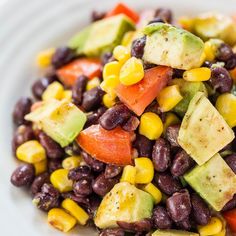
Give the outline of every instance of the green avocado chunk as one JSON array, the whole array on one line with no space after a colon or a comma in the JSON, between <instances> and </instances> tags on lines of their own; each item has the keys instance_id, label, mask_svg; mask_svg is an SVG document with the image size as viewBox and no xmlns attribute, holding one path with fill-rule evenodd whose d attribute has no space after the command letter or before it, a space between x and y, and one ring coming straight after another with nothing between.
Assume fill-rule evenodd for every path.
<instances>
[{"instance_id":1,"label":"green avocado chunk","mask_svg":"<svg viewBox=\"0 0 236 236\"><path fill-rule=\"evenodd\" d=\"M78 54L83 54L89 56L100 56L103 52L112 51L114 47L118 45L121 41L125 33L135 29L135 25L129 18L122 14L120 14L115 16L103 19L96 22L86 28L73 37L69 42L69 47L76 49Z\"/></svg>"},{"instance_id":2,"label":"green avocado chunk","mask_svg":"<svg viewBox=\"0 0 236 236\"><path fill-rule=\"evenodd\" d=\"M52 101L45 102L43 106L39 108L27 115L26 115L25 119L36 123L46 134L63 147L69 145L77 136L82 129L87 119L85 114L78 108L74 104L70 103L65 100L61 101L55 100L50 100Z\"/></svg>"},{"instance_id":3,"label":"green avocado chunk","mask_svg":"<svg viewBox=\"0 0 236 236\"><path fill-rule=\"evenodd\" d=\"M208 93L206 88L203 82L190 82L183 79L173 79L171 82L171 84L179 86L180 92L183 97L183 99L174 107L173 111L177 113L179 116L183 117L185 114L188 108L189 104L191 100L197 92L202 92L207 96Z\"/></svg>"},{"instance_id":4,"label":"green avocado chunk","mask_svg":"<svg viewBox=\"0 0 236 236\"><path fill-rule=\"evenodd\" d=\"M224 119L219 113L209 100L205 97L204 93L198 92L193 98L190 103L187 111L183 119L180 129L178 137L178 142L183 149L196 161L198 165L202 165L206 162L213 156L222 149L234 139L234 132L228 125Z\"/></svg>"},{"instance_id":5,"label":"green avocado chunk","mask_svg":"<svg viewBox=\"0 0 236 236\"><path fill-rule=\"evenodd\" d=\"M122 182L117 184L116 184L110 192L106 194L101 203L97 211L94 221L96 226L102 229L105 228L111 228L118 227L116 221L124 221L129 223L139 221L145 218L151 217L153 206L153 199L151 195L145 192L126 182Z\"/></svg>"},{"instance_id":6,"label":"green avocado chunk","mask_svg":"<svg viewBox=\"0 0 236 236\"><path fill-rule=\"evenodd\" d=\"M186 231L178 230L157 230L151 235L154 236L199 236L199 234L198 233L194 233Z\"/></svg>"},{"instance_id":7,"label":"green avocado chunk","mask_svg":"<svg viewBox=\"0 0 236 236\"><path fill-rule=\"evenodd\" d=\"M147 62L153 64L169 66L173 68L188 70L189 69L199 67L201 62L201 58L204 48L204 44L202 40L198 37L189 32L182 29L177 28L169 24L163 23L154 23L149 25L144 28L144 32L147 36L146 43L144 50L143 60Z\"/></svg>"},{"instance_id":8,"label":"green avocado chunk","mask_svg":"<svg viewBox=\"0 0 236 236\"><path fill-rule=\"evenodd\" d=\"M204 40L209 40L207 39L215 38L220 39L227 43L233 46L236 42L236 25L234 21L228 16L222 15L217 13L213 13L209 12L210 13L204 13L194 18L193 19L193 32Z\"/></svg>"},{"instance_id":9,"label":"green avocado chunk","mask_svg":"<svg viewBox=\"0 0 236 236\"><path fill-rule=\"evenodd\" d=\"M204 165L196 167L188 173L184 175L185 179L196 192L217 211L221 210L227 202L231 200L236 192L236 176L229 166L226 163L221 156L217 153L207 162Z\"/></svg>"}]
</instances>

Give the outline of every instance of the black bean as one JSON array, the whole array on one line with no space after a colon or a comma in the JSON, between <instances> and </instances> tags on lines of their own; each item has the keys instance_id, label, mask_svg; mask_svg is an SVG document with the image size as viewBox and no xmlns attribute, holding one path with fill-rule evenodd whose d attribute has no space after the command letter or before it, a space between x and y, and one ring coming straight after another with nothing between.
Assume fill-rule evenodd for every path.
<instances>
[{"instance_id":1,"label":"black bean","mask_svg":"<svg viewBox=\"0 0 236 236\"><path fill-rule=\"evenodd\" d=\"M155 175L155 181L162 192L168 195L172 195L174 193L180 191L182 187L181 186L180 182L169 174L167 173L160 173Z\"/></svg>"},{"instance_id":2,"label":"black bean","mask_svg":"<svg viewBox=\"0 0 236 236\"><path fill-rule=\"evenodd\" d=\"M105 164L102 162L93 158L87 153L84 151L82 151L81 154L86 164L91 167L91 169L95 172L100 172L104 170L105 168Z\"/></svg>"},{"instance_id":3,"label":"black bean","mask_svg":"<svg viewBox=\"0 0 236 236\"><path fill-rule=\"evenodd\" d=\"M178 137L180 126L181 125L177 124L175 125L170 125L166 130L166 137L167 139L171 145L171 146L175 148L176 147L180 147L180 146L177 139Z\"/></svg>"},{"instance_id":4,"label":"black bean","mask_svg":"<svg viewBox=\"0 0 236 236\"><path fill-rule=\"evenodd\" d=\"M122 129L128 132L135 131L138 127L140 123L139 119L135 116L131 116L122 126Z\"/></svg>"},{"instance_id":5,"label":"black bean","mask_svg":"<svg viewBox=\"0 0 236 236\"><path fill-rule=\"evenodd\" d=\"M48 211L53 208L58 207L59 207L60 203L59 197L60 195L57 189L56 189L50 184L45 183L42 187L41 190L41 192L37 193L34 198L33 201L37 207L38 208L41 210L46 211Z\"/></svg>"},{"instance_id":6,"label":"black bean","mask_svg":"<svg viewBox=\"0 0 236 236\"><path fill-rule=\"evenodd\" d=\"M185 218L187 219L182 220L184 221L176 222L176 224L178 228L179 229L183 230L187 230L187 231L191 229L192 227L192 226L191 222L189 218Z\"/></svg>"},{"instance_id":7,"label":"black bean","mask_svg":"<svg viewBox=\"0 0 236 236\"><path fill-rule=\"evenodd\" d=\"M125 236L125 232L121 229L118 228L110 229L109 228L107 229L102 230L100 234L98 235L101 236Z\"/></svg>"},{"instance_id":8,"label":"black bean","mask_svg":"<svg viewBox=\"0 0 236 236\"><path fill-rule=\"evenodd\" d=\"M74 168L70 170L68 174L68 178L74 181L77 181L85 178L90 179L92 179L93 178L92 173L90 167L86 166L81 166Z\"/></svg>"},{"instance_id":9,"label":"black bean","mask_svg":"<svg viewBox=\"0 0 236 236\"><path fill-rule=\"evenodd\" d=\"M93 10L91 14L91 21L94 22L100 20L104 18L106 14L106 12L99 12L95 10Z\"/></svg>"},{"instance_id":10,"label":"black bean","mask_svg":"<svg viewBox=\"0 0 236 236\"><path fill-rule=\"evenodd\" d=\"M211 69L211 77L209 81L212 87L217 91L221 93L230 92L232 88L233 84L233 82L228 71L224 68L220 67L216 67Z\"/></svg>"},{"instance_id":11,"label":"black bean","mask_svg":"<svg viewBox=\"0 0 236 236\"><path fill-rule=\"evenodd\" d=\"M155 113L160 116L164 115L163 114L161 111L159 104L155 101L154 101L146 107L145 112L151 112Z\"/></svg>"},{"instance_id":12,"label":"black bean","mask_svg":"<svg viewBox=\"0 0 236 236\"><path fill-rule=\"evenodd\" d=\"M211 68L214 63L210 61L209 62L208 60L204 62L202 66L204 67Z\"/></svg>"},{"instance_id":13,"label":"black bean","mask_svg":"<svg viewBox=\"0 0 236 236\"><path fill-rule=\"evenodd\" d=\"M147 157L149 157L150 158L152 154L153 142L144 136L139 134L136 137L136 138L133 145L134 147L135 148L136 148L138 152L138 156Z\"/></svg>"},{"instance_id":14,"label":"black bean","mask_svg":"<svg viewBox=\"0 0 236 236\"><path fill-rule=\"evenodd\" d=\"M69 48L65 46L66 47L61 47L56 49L56 51L52 57L52 58L51 62L54 67L55 68L57 69L70 62L74 59L76 55L74 50Z\"/></svg>"},{"instance_id":15,"label":"black bean","mask_svg":"<svg viewBox=\"0 0 236 236\"><path fill-rule=\"evenodd\" d=\"M25 142L29 141L30 140L34 139L34 134L33 130L31 126L23 125L22 125L18 127L14 134L12 141L12 150L15 155L16 150L19 146Z\"/></svg>"},{"instance_id":16,"label":"black bean","mask_svg":"<svg viewBox=\"0 0 236 236\"><path fill-rule=\"evenodd\" d=\"M47 157L53 159L62 158L64 154L64 151L58 143L57 143L43 132L40 132L39 136L39 140L41 144L45 149L47 154Z\"/></svg>"},{"instance_id":17,"label":"black bean","mask_svg":"<svg viewBox=\"0 0 236 236\"><path fill-rule=\"evenodd\" d=\"M142 59L141 58L143 57L145 44L146 44L146 36L144 36L144 37L136 39L132 42L131 51L131 56L134 57Z\"/></svg>"},{"instance_id":18,"label":"black bean","mask_svg":"<svg viewBox=\"0 0 236 236\"><path fill-rule=\"evenodd\" d=\"M114 61L114 60L112 52L104 52L106 53L102 54L101 58L102 64L103 66L108 63L112 61Z\"/></svg>"},{"instance_id":19,"label":"black bean","mask_svg":"<svg viewBox=\"0 0 236 236\"><path fill-rule=\"evenodd\" d=\"M199 225L207 225L211 218L211 214L210 210L205 202L196 194L192 194L191 198L192 208L192 214L196 223Z\"/></svg>"},{"instance_id":20,"label":"black bean","mask_svg":"<svg viewBox=\"0 0 236 236\"><path fill-rule=\"evenodd\" d=\"M72 88L72 99L73 103L77 105L81 105L82 101L83 93L85 91L87 82L88 82L88 77L87 77L83 75L79 76L74 85Z\"/></svg>"},{"instance_id":21,"label":"black bean","mask_svg":"<svg viewBox=\"0 0 236 236\"><path fill-rule=\"evenodd\" d=\"M93 190L92 189L92 180L88 178L83 178L79 180L75 182L74 182L73 186L73 190L75 194L83 195L87 195L91 194Z\"/></svg>"},{"instance_id":22,"label":"black bean","mask_svg":"<svg viewBox=\"0 0 236 236\"><path fill-rule=\"evenodd\" d=\"M28 123L24 118L26 114L30 113L31 106L32 104L32 100L30 98L26 97L21 97L15 105L13 112L13 120L16 125L28 124L26 123Z\"/></svg>"},{"instance_id":23,"label":"black bean","mask_svg":"<svg viewBox=\"0 0 236 236\"><path fill-rule=\"evenodd\" d=\"M167 210L169 214L173 221L178 222L182 221L188 218L191 212L191 204L189 192L186 190L182 190L181 192L177 192L167 199L166 202Z\"/></svg>"},{"instance_id":24,"label":"black bean","mask_svg":"<svg viewBox=\"0 0 236 236\"><path fill-rule=\"evenodd\" d=\"M151 220L149 219L145 219L135 222L130 223L122 221L117 221L118 226L119 226L126 231L131 232L148 232L150 231L152 227Z\"/></svg>"},{"instance_id":25,"label":"black bean","mask_svg":"<svg viewBox=\"0 0 236 236\"><path fill-rule=\"evenodd\" d=\"M45 182L46 183L50 183L50 177L49 173L45 172L41 174L36 177L33 182L31 186L31 193L34 195L41 191L41 189Z\"/></svg>"},{"instance_id":26,"label":"black bean","mask_svg":"<svg viewBox=\"0 0 236 236\"><path fill-rule=\"evenodd\" d=\"M65 192L67 193L63 193L61 194L64 199L68 198L78 203L79 204L80 204L87 207L90 205L90 201L88 196L80 195L77 194L76 196L74 192Z\"/></svg>"},{"instance_id":27,"label":"black bean","mask_svg":"<svg viewBox=\"0 0 236 236\"><path fill-rule=\"evenodd\" d=\"M158 23L165 23L165 21L159 17L155 17L155 18L148 22L148 26L149 24Z\"/></svg>"},{"instance_id":28,"label":"black bean","mask_svg":"<svg viewBox=\"0 0 236 236\"><path fill-rule=\"evenodd\" d=\"M232 154L232 155L227 156L225 159L226 162L229 166L234 172L236 175L236 154Z\"/></svg>"},{"instance_id":29,"label":"black bean","mask_svg":"<svg viewBox=\"0 0 236 236\"><path fill-rule=\"evenodd\" d=\"M176 154L174 159L172 163L171 170L172 175L176 177L178 177L185 174L194 164L194 162L192 158L183 150L181 150Z\"/></svg>"},{"instance_id":30,"label":"black bean","mask_svg":"<svg viewBox=\"0 0 236 236\"><path fill-rule=\"evenodd\" d=\"M95 109L101 104L103 95L104 95L104 91L99 87L96 87L83 93L83 97L82 106L87 112Z\"/></svg>"},{"instance_id":31,"label":"black bean","mask_svg":"<svg viewBox=\"0 0 236 236\"><path fill-rule=\"evenodd\" d=\"M172 11L170 9L164 8L158 8L155 13L155 17L157 17L168 23L171 23L172 21Z\"/></svg>"},{"instance_id":32,"label":"black bean","mask_svg":"<svg viewBox=\"0 0 236 236\"><path fill-rule=\"evenodd\" d=\"M107 130L111 130L122 124L126 121L131 117L131 114L129 110L125 105L121 104L110 108L99 118L99 123L103 128Z\"/></svg>"},{"instance_id":33,"label":"black bean","mask_svg":"<svg viewBox=\"0 0 236 236\"><path fill-rule=\"evenodd\" d=\"M43 93L50 84L55 81L55 77L51 76L52 77L44 77L35 81L31 88L33 94L36 99L41 99Z\"/></svg>"},{"instance_id":34,"label":"black bean","mask_svg":"<svg viewBox=\"0 0 236 236\"><path fill-rule=\"evenodd\" d=\"M152 156L152 160L154 167L155 170L159 172L163 172L166 170L167 170L171 163L170 148L169 143L162 138L158 138L160 139L156 140L155 144L153 147Z\"/></svg>"},{"instance_id":35,"label":"black bean","mask_svg":"<svg viewBox=\"0 0 236 236\"><path fill-rule=\"evenodd\" d=\"M62 161L59 159L49 159L48 162L48 169L49 173L51 173L58 169L62 168Z\"/></svg>"},{"instance_id":36,"label":"black bean","mask_svg":"<svg viewBox=\"0 0 236 236\"><path fill-rule=\"evenodd\" d=\"M236 66L236 54L235 54L228 60L227 60L224 67L228 70L231 70L235 68Z\"/></svg>"},{"instance_id":37,"label":"black bean","mask_svg":"<svg viewBox=\"0 0 236 236\"><path fill-rule=\"evenodd\" d=\"M183 78L183 76L184 70L178 69L173 69L172 79L173 77L173 79L178 78Z\"/></svg>"},{"instance_id":38,"label":"black bean","mask_svg":"<svg viewBox=\"0 0 236 236\"><path fill-rule=\"evenodd\" d=\"M115 184L119 182L119 178L113 178L107 179L104 174L100 174L95 180L93 183L92 187L94 192L100 196L104 196L112 189Z\"/></svg>"},{"instance_id":39,"label":"black bean","mask_svg":"<svg viewBox=\"0 0 236 236\"><path fill-rule=\"evenodd\" d=\"M172 227L173 223L172 219L170 218L166 209L162 206L156 206L153 210L152 218L154 227L156 228L163 229L170 229Z\"/></svg>"},{"instance_id":40,"label":"black bean","mask_svg":"<svg viewBox=\"0 0 236 236\"><path fill-rule=\"evenodd\" d=\"M71 156L76 155L74 156L79 155L80 155L81 150L79 146L75 140L74 142L70 144L66 147L65 148L64 150L67 155Z\"/></svg>"},{"instance_id":41,"label":"black bean","mask_svg":"<svg viewBox=\"0 0 236 236\"><path fill-rule=\"evenodd\" d=\"M216 54L216 59L218 59L218 60L226 62L228 60L233 56L233 52L232 48L228 45L224 43L222 43L218 48Z\"/></svg>"},{"instance_id":42,"label":"black bean","mask_svg":"<svg viewBox=\"0 0 236 236\"><path fill-rule=\"evenodd\" d=\"M150 69L154 67L156 67L156 65L155 64L151 64L146 62L143 62L143 66L144 70L146 70Z\"/></svg>"},{"instance_id":43,"label":"black bean","mask_svg":"<svg viewBox=\"0 0 236 236\"><path fill-rule=\"evenodd\" d=\"M21 165L15 169L11 176L11 182L14 186L18 187L27 186L31 184L34 178L35 174L35 170L33 165L31 164L23 164Z\"/></svg>"},{"instance_id":44,"label":"black bean","mask_svg":"<svg viewBox=\"0 0 236 236\"><path fill-rule=\"evenodd\" d=\"M223 208L222 211L226 211L231 210L235 208L236 208L236 193L231 200L227 203L226 204Z\"/></svg>"},{"instance_id":45,"label":"black bean","mask_svg":"<svg viewBox=\"0 0 236 236\"><path fill-rule=\"evenodd\" d=\"M123 168L120 166L109 164L108 164L105 169L105 173L103 174L105 174L105 178L113 178L117 176L122 172Z\"/></svg>"},{"instance_id":46,"label":"black bean","mask_svg":"<svg viewBox=\"0 0 236 236\"><path fill-rule=\"evenodd\" d=\"M93 219L94 219L95 214L97 210L100 205L101 201L101 198L95 194L93 194L89 196L89 204L87 208L88 209L86 209L89 214L92 220Z\"/></svg>"},{"instance_id":47,"label":"black bean","mask_svg":"<svg viewBox=\"0 0 236 236\"><path fill-rule=\"evenodd\" d=\"M87 120L85 125L85 129L86 128L92 125L98 124L99 119L104 113L107 109L106 108L102 106L103 107L101 107L95 111L87 115Z\"/></svg>"}]
</instances>

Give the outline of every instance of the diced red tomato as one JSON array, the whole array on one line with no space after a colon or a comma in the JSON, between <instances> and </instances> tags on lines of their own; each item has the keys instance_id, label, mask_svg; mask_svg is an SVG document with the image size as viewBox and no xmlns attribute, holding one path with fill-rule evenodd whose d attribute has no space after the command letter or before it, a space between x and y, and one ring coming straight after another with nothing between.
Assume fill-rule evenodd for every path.
<instances>
[{"instance_id":1,"label":"diced red tomato","mask_svg":"<svg viewBox=\"0 0 236 236\"><path fill-rule=\"evenodd\" d=\"M157 96L160 91L166 86L170 79L172 75L172 69L168 67L162 66L159 66L152 68L145 71L145 73L144 77L139 83L129 86L127 86L120 84L117 86L116 91L117 95L121 101L139 116L143 113L145 109Z\"/></svg>"},{"instance_id":2,"label":"diced red tomato","mask_svg":"<svg viewBox=\"0 0 236 236\"><path fill-rule=\"evenodd\" d=\"M236 233L236 209L234 209L229 211L228 211L224 213L223 214L223 215L229 226L232 231Z\"/></svg>"},{"instance_id":3,"label":"diced red tomato","mask_svg":"<svg viewBox=\"0 0 236 236\"><path fill-rule=\"evenodd\" d=\"M127 16L131 19L136 23L139 21L139 17L138 13L137 13L132 9L128 7L128 6L123 3L118 3L111 11L106 14L106 17L109 17L114 16L119 14L123 14Z\"/></svg>"},{"instance_id":4,"label":"diced red tomato","mask_svg":"<svg viewBox=\"0 0 236 236\"><path fill-rule=\"evenodd\" d=\"M86 129L81 132L77 138L77 141L81 148L83 149L92 156L98 160L108 163L122 165L127 165L132 163L131 156L131 141L133 134L132 132L127 132L119 127L109 131L104 129L99 125L92 125Z\"/></svg>"},{"instance_id":5,"label":"diced red tomato","mask_svg":"<svg viewBox=\"0 0 236 236\"><path fill-rule=\"evenodd\" d=\"M90 78L91 79L96 76L100 77L102 67L99 59L89 58L80 58L64 66L57 70L57 74L59 78L63 84L70 87L73 86L76 80L80 75L84 75Z\"/></svg>"}]
</instances>

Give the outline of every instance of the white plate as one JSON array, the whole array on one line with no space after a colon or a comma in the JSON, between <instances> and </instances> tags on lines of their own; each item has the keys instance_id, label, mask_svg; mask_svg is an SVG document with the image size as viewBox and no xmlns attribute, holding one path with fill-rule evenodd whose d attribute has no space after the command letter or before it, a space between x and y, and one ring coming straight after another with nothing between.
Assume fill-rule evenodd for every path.
<instances>
[{"instance_id":1,"label":"white plate","mask_svg":"<svg viewBox=\"0 0 236 236\"><path fill-rule=\"evenodd\" d=\"M46 220L46 215L37 210L31 202L30 196L23 190L12 187L9 182L11 172L15 169L17 162L12 155L10 146L12 133L12 128L11 115L13 106L19 97L30 93L30 86L35 78L39 76L35 63L35 55L41 50L46 48L64 44L72 35L89 22L89 15L92 9L101 10L110 8L118 1L112 0L24 0L3 0L0 8L0 117L0 229L1 235L10 236L18 235L31 236L41 236L64 235L48 226ZM168 0L153 0L137 1L127 0L126 2L137 9L152 7L153 8L164 6L172 8L176 15L185 14L193 14L204 11L214 10L230 14L236 11L235 0L217 0L213 1L199 0L195 1L183 0L174 1ZM70 235L97 235L90 229L76 229Z\"/></svg>"}]
</instances>

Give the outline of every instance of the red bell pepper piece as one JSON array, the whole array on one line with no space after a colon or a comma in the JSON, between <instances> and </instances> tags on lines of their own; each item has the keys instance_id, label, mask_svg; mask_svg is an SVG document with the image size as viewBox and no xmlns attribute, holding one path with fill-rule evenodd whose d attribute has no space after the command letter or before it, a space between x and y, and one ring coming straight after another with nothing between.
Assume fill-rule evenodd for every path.
<instances>
[{"instance_id":1,"label":"red bell pepper piece","mask_svg":"<svg viewBox=\"0 0 236 236\"><path fill-rule=\"evenodd\" d=\"M234 209L223 213L223 215L227 223L232 231L236 233L236 209Z\"/></svg>"}]
</instances>

